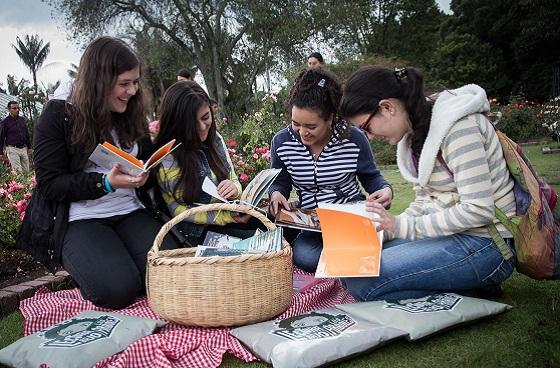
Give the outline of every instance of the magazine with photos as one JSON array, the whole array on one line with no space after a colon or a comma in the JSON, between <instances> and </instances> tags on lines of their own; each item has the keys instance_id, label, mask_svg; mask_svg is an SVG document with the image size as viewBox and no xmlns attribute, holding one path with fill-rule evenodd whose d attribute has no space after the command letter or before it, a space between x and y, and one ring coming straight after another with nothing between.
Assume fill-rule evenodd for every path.
<instances>
[{"instance_id":1,"label":"magazine with photos","mask_svg":"<svg viewBox=\"0 0 560 368\"><path fill-rule=\"evenodd\" d=\"M320 203L317 211L322 227L323 247L315 275L317 277L364 277L379 276L383 234L383 232L376 232L375 219L376 215L366 211L365 202L347 204L334 204Z\"/></svg>"},{"instance_id":2,"label":"magazine with photos","mask_svg":"<svg viewBox=\"0 0 560 368\"><path fill-rule=\"evenodd\" d=\"M272 184L274 180L280 173L282 169L265 169L255 176L242 192L239 202L250 206L254 208L257 206ZM203 191L212 196L226 203L232 203L218 194L217 186L212 181L209 177L205 177L202 187Z\"/></svg>"},{"instance_id":3,"label":"magazine with photos","mask_svg":"<svg viewBox=\"0 0 560 368\"><path fill-rule=\"evenodd\" d=\"M138 176L148 171L157 165L169 154L175 149L180 146L181 143L175 145L175 138L153 153L145 163L137 158L108 142L99 143L88 159L95 164L108 170L112 169L114 164L116 163L120 164L120 170L124 173L134 176Z\"/></svg>"},{"instance_id":4,"label":"magazine with photos","mask_svg":"<svg viewBox=\"0 0 560 368\"><path fill-rule=\"evenodd\" d=\"M314 231L317 232L321 232L321 228L319 218L315 210L313 209L308 209L292 208L288 210L281 208L278 212L275 218L275 224L278 226L282 226L304 230Z\"/></svg>"},{"instance_id":5,"label":"magazine with photos","mask_svg":"<svg viewBox=\"0 0 560 368\"><path fill-rule=\"evenodd\" d=\"M203 245L199 245L195 253L195 257L224 256L230 256L248 253L261 253L278 251L282 249L282 243L283 237L281 228L275 229L264 232L258 228L254 235L246 239L241 239L234 241L231 239L239 239L225 234L215 233L205 237L205 243L210 244L220 244L220 246Z\"/></svg>"},{"instance_id":6,"label":"magazine with photos","mask_svg":"<svg viewBox=\"0 0 560 368\"><path fill-rule=\"evenodd\" d=\"M232 244L242 239L226 234L219 233L211 231L208 231L206 234L202 245L208 247L231 248Z\"/></svg>"}]
</instances>

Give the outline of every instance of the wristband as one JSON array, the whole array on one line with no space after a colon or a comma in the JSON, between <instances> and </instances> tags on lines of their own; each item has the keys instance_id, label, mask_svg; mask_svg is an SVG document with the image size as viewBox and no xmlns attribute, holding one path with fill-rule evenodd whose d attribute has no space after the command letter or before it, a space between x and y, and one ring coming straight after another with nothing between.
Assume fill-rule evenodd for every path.
<instances>
[{"instance_id":1,"label":"wristband","mask_svg":"<svg viewBox=\"0 0 560 368\"><path fill-rule=\"evenodd\" d=\"M108 177L105 173L105 175L103 175L103 182L104 186L107 191L107 192L111 193L115 192L115 190L111 185L108 179Z\"/></svg>"}]
</instances>

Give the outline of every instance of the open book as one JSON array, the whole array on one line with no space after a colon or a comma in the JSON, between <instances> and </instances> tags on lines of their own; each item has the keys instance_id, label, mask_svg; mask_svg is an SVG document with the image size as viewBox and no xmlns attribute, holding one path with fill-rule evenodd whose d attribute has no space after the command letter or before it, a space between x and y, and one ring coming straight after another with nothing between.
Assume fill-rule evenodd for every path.
<instances>
[{"instance_id":1,"label":"open book","mask_svg":"<svg viewBox=\"0 0 560 368\"><path fill-rule=\"evenodd\" d=\"M278 212L275 218L275 224L278 226L282 226L304 230L314 231L321 232L321 228L319 219L315 210L313 209L308 209L292 208L288 210L281 208Z\"/></svg>"},{"instance_id":2,"label":"open book","mask_svg":"<svg viewBox=\"0 0 560 368\"><path fill-rule=\"evenodd\" d=\"M319 203L319 208L316 210L320 220L322 229L323 247L315 275L317 277L362 277L379 276L383 234L376 231L374 219L377 215L366 211L365 202L347 204L341 204Z\"/></svg>"},{"instance_id":3,"label":"open book","mask_svg":"<svg viewBox=\"0 0 560 368\"><path fill-rule=\"evenodd\" d=\"M119 163L121 168L119 169L123 172L130 175L135 176L141 175L157 165L171 152L180 145L180 143L174 146L175 142L175 138L153 153L145 163L128 153L108 142L103 143L98 145L90 156L89 160L101 167L111 170L115 163Z\"/></svg>"},{"instance_id":4,"label":"open book","mask_svg":"<svg viewBox=\"0 0 560 368\"><path fill-rule=\"evenodd\" d=\"M239 202L248 205L252 207L256 207L262 198L267 192L272 183L282 170L280 169L265 169L255 176L243 191ZM219 195L217 188L210 178L206 177L202 186L202 190L208 194L226 203L231 203L229 201Z\"/></svg>"}]
</instances>

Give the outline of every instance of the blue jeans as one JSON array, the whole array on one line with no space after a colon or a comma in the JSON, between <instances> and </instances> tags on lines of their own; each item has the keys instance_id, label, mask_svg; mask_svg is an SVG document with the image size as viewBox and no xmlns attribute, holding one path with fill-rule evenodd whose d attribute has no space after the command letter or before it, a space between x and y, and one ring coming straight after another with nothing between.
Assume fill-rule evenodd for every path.
<instances>
[{"instance_id":1,"label":"blue jeans","mask_svg":"<svg viewBox=\"0 0 560 368\"><path fill-rule=\"evenodd\" d=\"M323 246L322 234L318 232L307 231L303 230L296 237L292 244L293 260L295 266L307 272L315 273L318 262Z\"/></svg>"},{"instance_id":2,"label":"blue jeans","mask_svg":"<svg viewBox=\"0 0 560 368\"><path fill-rule=\"evenodd\" d=\"M346 278L342 280L355 298L364 301L387 299L396 300L422 297L436 292L451 291L459 292L499 284L512 274L515 266L515 256L506 261L491 238L480 237L462 234L456 234L448 236L411 241L411 240L396 239L383 244L380 273L380 277L354 278Z\"/></svg>"}]
</instances>

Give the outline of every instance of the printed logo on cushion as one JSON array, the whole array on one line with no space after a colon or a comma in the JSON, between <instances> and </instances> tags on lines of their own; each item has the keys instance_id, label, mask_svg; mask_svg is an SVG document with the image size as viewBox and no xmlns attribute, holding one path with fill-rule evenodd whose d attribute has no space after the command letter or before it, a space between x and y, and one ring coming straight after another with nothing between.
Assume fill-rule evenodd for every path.
<instances>
[{"instance_id":1,"label":"printed logo on cushion","mask_svg":"<svg viewBox=\"0 0 560 368\"><path fill-rule=\"evenodd\" d=\"M39 347L73 348L85 345L105 338L109 338L113 332L115 328L121 321L113 316L106 315L102 315L96 318L73 318L46 329L39 333L38 336L48 341L40 343Z\"/></svg>"},{"instance_id":2,"label":"printed logo on cushion","mask_svg":"<svg viewBox=\"0 0 560 368\"><path fill-rule=\"evenodd\" d=\"M423 313L445 311L451 311L463 298L456 294L448 294L444 293L442 294L437 294L428 296L424 298L409 300L386 301L383 308L401 310L410 313Z\"/></svg>"},{"instance_id":3,"label":"printed logo on cushion","mask_svg":"<svg viewBox=\"0 0 560 368\"><path fill-rule=\"evenodd\" d=\"M350 327L357 323L347 315L343 314L339 314L333 315L328 313L314 312L305 314L277 321L273 324L278 328L271 331L271 333L291 340L309 340L335 336L339 335Z\"/></svg>"}]
</instances>

